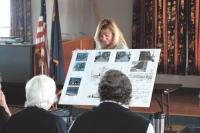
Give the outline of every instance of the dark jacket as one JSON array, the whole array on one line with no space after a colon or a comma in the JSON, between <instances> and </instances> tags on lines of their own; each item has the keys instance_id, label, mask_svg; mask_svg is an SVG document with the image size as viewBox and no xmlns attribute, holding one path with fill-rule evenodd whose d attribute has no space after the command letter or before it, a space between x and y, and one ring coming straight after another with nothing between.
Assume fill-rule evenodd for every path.
<instances>
[{"instance_id":1,"label":"dark jacket","mask_svg":"<svg viewBox=\"0 0 200 133\"><path fill-rule=\"evenodd\" d=\"M0 133L1 133L1 130L5 124L8 120L10 116L8 114L5 110L4 107L0 106Z\"/></svg>"},{"instance_id":2,"label":"dark jacket","mask_svg":"<svg viewBox=\"0 0 200 133\"><path fill-rule=\"evenodd\" d=\"M147 129L149 125L149 121L140 116L135 113L132 112L128 109L122 106L115 103L107 102L103 102L105 103L102 103L96 108L78 117L71 127L69 133L146 133Z\"/></svg>"},{"instance_id":3,"label":"dark jacket","mask_svg":"<svg viewBox=\"0 0 200 133\"><path fill-rule=\"evenodd\" d=\"M5 133L67 133L66 124L63 119L43 109L35 107L27 107L27 108L11 116L11 117L4 127L3 128L2 132Z\"/></svg>"}]
</instances>

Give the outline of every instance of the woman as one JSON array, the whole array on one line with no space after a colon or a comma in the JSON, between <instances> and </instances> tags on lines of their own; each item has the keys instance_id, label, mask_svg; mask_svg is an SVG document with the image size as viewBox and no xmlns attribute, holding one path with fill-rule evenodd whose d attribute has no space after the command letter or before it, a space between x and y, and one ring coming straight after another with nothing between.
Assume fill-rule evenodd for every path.
<instances>
[{"instance_id":1,"label":"woman","mask_svg":"<svg viewBox=\"0 0 200 133\"><path fill-rule=\"evenodd\" d=\"M96 32L94 38L97 50L98 49L128 49L128 47L123 35L117 25L115 21L111 19L104 19L100 21L97 27Z\"/></svg>"}]
</instances>

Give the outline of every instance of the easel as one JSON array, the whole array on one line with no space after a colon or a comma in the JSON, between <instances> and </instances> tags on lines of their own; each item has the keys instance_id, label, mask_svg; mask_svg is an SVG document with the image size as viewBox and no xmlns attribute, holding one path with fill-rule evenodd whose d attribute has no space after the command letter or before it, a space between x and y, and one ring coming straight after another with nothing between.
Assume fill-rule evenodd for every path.
<instances>
[{"instance_id":1,"label":"easel","mask_svg":"<svg viewBox=\"0 0 200 133\"><path fill-rule=\"evenodd\" d=\"M158 104L159 103L161 107L161 111L165 113L166 115L166 124L165 128L170 128L170 132L172 131L172 127L170 123L170 93L171 93L179 89L182 85L183 84L173 84L161 83L157 83L155 84L154 85L154 89L157 90L161 90L161 101L158 100Z\"/></svg>"},{"instance_id":2,"label":"easel","mask_svg":"<svg viewBox=\"0 0 200 133\"><path fill-rule=\"evenodd\" d=\"M59 105L59 109L58 107L55 111L52 112L61 117L67 118L65 120L67 128L69 128L72 123L75 119L74 115L73 114L74 110L73 112L73 108L89 109L93 108L91 107L93 106L87 106L81 105L77 106L79 105L72 106L74 105ZM57 83L57 90L58 90L56 94L59 99L60 97L62 92L63 84L61 83Z\"/></svg>"}]
</instances>

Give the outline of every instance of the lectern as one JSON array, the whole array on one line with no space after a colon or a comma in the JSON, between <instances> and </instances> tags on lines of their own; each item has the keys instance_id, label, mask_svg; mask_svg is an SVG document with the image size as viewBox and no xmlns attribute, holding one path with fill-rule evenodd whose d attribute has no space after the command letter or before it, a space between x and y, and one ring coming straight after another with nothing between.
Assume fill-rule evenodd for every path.
<instances>
[{"instance_id":1,"label":"lectern","mask_svg":"<svg viewBox=\"0 0 200 133\"><path fill-rule=\"evenodd\" d=\"M77 49L81 50L79 49L94 49L94 42L92 37L82 37L84 38L79 38L72 40L67 41L63 41L63 46L64 62L64 69L66 75L68 71L68 70L72 55L72 51Z\"/></svg>"}]
</instances>

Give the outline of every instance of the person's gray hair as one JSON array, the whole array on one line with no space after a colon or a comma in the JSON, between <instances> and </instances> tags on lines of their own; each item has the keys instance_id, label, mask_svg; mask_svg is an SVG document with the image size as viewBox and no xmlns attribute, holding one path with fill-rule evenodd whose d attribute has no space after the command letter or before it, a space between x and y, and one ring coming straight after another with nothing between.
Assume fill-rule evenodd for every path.
<instances>
[{"instance_id":1,"label":"person's gray hair","mask_svg":"<svg viewBox=\"0 0 200 133\"><path fill-rule=\"evenodd\" d=\"M39 76L35 76L26 83L26 88L25 86L26 92L26 98L25 107L32 106L36 106L43 109L47 110L57 101L56 90L56 85L54 80L49 77L45 75L37 75Z\"/></svg>"},{"instance_id":2,"label":"person's gray hair","mask_svg":"<svg viewBox=\"0 0 200 133\"><path fill-rule=\"evenodd\" d=\"M123 104L128 105L130 102L132 96L131 95L132 91L132 87L131 83L129 79L126 75L121 72L117 70L110 70L105 73L100 82L99 85L98 91L100 96L100 101L111 100L122 103Z\"/></svg>"}]
</instances>

